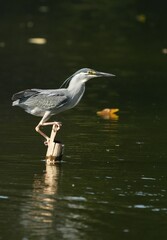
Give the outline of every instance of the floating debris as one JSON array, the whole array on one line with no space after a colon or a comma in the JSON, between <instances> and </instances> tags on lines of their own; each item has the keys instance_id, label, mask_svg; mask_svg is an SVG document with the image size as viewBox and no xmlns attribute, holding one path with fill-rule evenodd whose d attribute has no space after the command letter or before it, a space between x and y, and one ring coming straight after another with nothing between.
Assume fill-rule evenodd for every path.
<instances>
[{"instance_id":1,"label":"floating debris","mask_svg":"<svg viewBox=\"0 0 167 240\"><path fill-rule=\"evenodd\" d=\"M30 38L29 37L28 42L32 44L42 45L47 43L47 39L45 38Z\"/></svg>"},{"instance_id":2,"label":"floating debris","mask_svg":"<svg viewBox=\"0 0 167 240\"><path fill-rule=\"evenodd\" d=\"M100 111L97 111L97 115L103 118L104 119L106 119L115 120L115 121L119 119L119 117L116 113L120 110L118 108L114 109L111 109L107 108Z\"/></svg>"}]
</instances>

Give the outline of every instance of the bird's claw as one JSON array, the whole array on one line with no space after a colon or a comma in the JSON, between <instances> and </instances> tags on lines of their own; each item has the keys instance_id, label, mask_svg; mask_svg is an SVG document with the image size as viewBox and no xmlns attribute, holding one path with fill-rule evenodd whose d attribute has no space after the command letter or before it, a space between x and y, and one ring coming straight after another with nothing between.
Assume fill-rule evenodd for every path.
<instances>
[{"instance_id":1,"label":"bird's claw","mask_svg":"<svg viewBox=\"0 0 167 240\"><path fill-rule=\"evenodd\" d=\"M48 139L45 141L44 140L44 145L47 146L48 146L50 142L50 138L46 138Z\"/></svg>"},{"instance_id":2,"label":"bird's claw","mask_svg":"<svg viewBox=\"0 0 167 240\"><path fill-rule=\"evenodd\" d=\"M56 123L52 126L54 126L54 130L57 131L59 130L62 125L62 123L60 122L54 122Z\"/></svg>"}]
</instances>

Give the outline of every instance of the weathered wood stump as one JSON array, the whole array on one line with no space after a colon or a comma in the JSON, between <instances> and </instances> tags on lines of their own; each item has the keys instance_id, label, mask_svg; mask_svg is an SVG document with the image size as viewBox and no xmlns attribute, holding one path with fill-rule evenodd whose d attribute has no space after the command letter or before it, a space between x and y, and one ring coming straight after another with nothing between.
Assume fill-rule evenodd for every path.
<instances>
[{"instance_id":1,"label":"weathered wood stump","mask_svg":"<svg viewBox=\"0 0 167 240\"><path fill-rule=\"evenodd\" d=\"M50 137L50 142L49 140L46 156L46 163L49 164L54 164L59 161L61 161L63 154L64 148L64 144L63 144L59 141L55 139L56 137L57 132L58 130L56 125L53 125Z\"/></svg>"}]
</instances>

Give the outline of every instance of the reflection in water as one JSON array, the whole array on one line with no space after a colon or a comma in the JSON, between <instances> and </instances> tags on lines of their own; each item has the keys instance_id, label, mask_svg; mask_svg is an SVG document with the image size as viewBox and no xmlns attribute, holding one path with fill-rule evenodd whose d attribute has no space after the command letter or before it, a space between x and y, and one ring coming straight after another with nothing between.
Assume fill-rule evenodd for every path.
<instances>
[{"instance_id":1,"label":"reflection in water","mask_svg":"<svg viewBox=\"0 0 167 240\"><path fill-rule=\"evenodd\" d=\"M51 165L46 165L46 171L44 179L45 185L43 190L45 191L42 191L46 194L48 194L53 195L57 193L58 188L57 184L58 186L58 179L60 171L60 170L59 166Z\"/></svg>"},{"instance_id":2,"label":"reflection in water","mask_svg":"<svg viewBox=\"0 0 167 240\"><path fill-rule=\"evenodd\" d=\"M47 232L49 229L53 229L53 221L54 217L53 215L56 202L56 196L58 189L58 180L60 172L59 166L52 166L46 165L46 173L43 175L35 175L34 179L33 190L29 197L29 199L25 202L24 203L21 208L22 214L21 219L21 223L24 227L26 233L27 229L29 234L31 231L34 235L47 236Z\"/></svg>"},{"instance_id":3,"label":"reflection in water","mask_svg":"<svg viewBox=\"0 0 167 240\"><path fill-rule=\"evenodd\" d=\"M32 192L28 196L28 200L24 201L21 207L21 225L23 226L24 238L28 239L33 236L38 237L41 239L48 239L48 236L54 235L53 240L56 235L56 239L80 239L78 238L84 234L79 230L88 228L83 221L83 216L78 212L75 213L71 210L78 209L84 209L84 206L82 206L86 201L85 197L80 196L76 196L58 197L58 184L61 171L58 165L46 165L46 173L42 175L36 175L34 178L34 182Z\"/></svg>"}]
</instances>

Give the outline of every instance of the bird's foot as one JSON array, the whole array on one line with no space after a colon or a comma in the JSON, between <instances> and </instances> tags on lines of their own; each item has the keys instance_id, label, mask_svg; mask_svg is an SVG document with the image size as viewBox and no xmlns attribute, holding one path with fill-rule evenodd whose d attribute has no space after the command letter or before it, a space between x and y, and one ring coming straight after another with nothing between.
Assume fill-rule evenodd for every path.
<instances>
[{"instance_id":1,"label":"bird's foot","mask_svg":"<svg viewBox=\"0 0 167 240\"><path fill-rule=\"evenodd\" d=\"M62 123L60 122L54 122L53 127L54 125L54 130L57 131L59 130L62 125Z\"/></svg>"},{"instance_id":2,"label":"bird's foot","mask_svg":"<svg viewBox=\"0 0 167 240\"><path fill-rule=\"evenodd\" d=\"M46 138L48 139L45 141L44 140L44 145L47 146L48 146L50 142L50 138Z\"/></svg>"}]
</instances>

